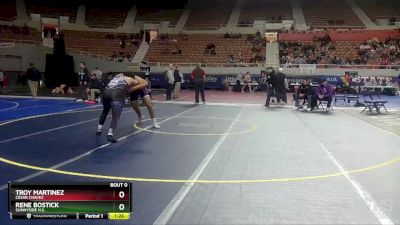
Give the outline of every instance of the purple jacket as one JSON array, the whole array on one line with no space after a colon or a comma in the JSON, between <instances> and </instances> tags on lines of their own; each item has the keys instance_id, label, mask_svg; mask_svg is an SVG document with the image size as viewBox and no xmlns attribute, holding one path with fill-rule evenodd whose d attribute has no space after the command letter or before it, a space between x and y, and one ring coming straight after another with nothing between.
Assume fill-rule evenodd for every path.
<instances>
[{"instance_id":1,"label":"purple jacket","mask_svg":"<svg viewBox=\"0 0 400 225\"><path fill-rule=\"evenodd\" d=\"M318 86L315 93L317 95L323 95L325 97L332 97L333 95L333 90L332 86L328 84L325 86L322 84Z\"/></svg>"}]
</instances>

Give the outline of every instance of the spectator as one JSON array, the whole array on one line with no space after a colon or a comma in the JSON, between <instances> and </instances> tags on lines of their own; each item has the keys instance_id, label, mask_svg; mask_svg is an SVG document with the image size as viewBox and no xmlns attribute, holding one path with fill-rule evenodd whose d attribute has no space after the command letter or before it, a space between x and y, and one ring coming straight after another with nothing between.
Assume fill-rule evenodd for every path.
<instances>
[{"instance_id":1,"label":"spectator","mask_svg":"<svg viewBox=\"0 0 400 225\"><path fill-rule=\"evenodd\" d=\"M247 87L248 87L250 94L252 91L252 79L250 73L251 72L247 72L244 77L244 84L242 88L242 93L244 93L244 89Z\"/></svg>"},{"instance_id":2,"label":"spectator","mask_svg":"<svg viewBox=\"0 0 400 225\"><path fill-rule=\"evenodd\" d=\"M4 74L2 70L0 68L0 86L1 94L3 92L4 84Z\"/></svg>"},{"instance_id":3,"label":"spectator","mask_svg":"<svg viewBox=\"0 0 400 225\"><path fill-rule=\"evenodd\" d=\"M172 89L174 82L174 73L173 66L174 65L170 64L168 69L166 70L164 75L165 79L166 91L166 100L169 101L172 99Z\"/></svg>"},{"instance_id":4,"label":"spectator","mask_svg":"<svg viewBox=\"0 0 400 225\"><path fill-rule=\"evenodd\" d=\"M149 45L151 40L150 34L150 31L146 30L145 33L145 40Z\"/></svg>"},{"instance_id":5,"label":"spectator","mask_svg":"<svg viewBox=\"0 0 400 225\"><path fill-rule=\"evenodd\" d=\"M274 95L276 84L276 75L274 70L272 67L268 67L270 68L267 68L266 82L267 86L267 97L265 105L267 107L269 107L271 97Z\"/></svg>"},{"instance_id":6,"label":"spectator","mask_svg":"<svg viewBox=\"0 0 400 225\"><path fill-rule=\"evenodd\" d=\"M142 29L141 28L139 35L140 35L140 39L142 39L145 34L145 31Z\"/></svg>"},{"instance_id":7,"label":"spectator","mask_svg":"<svg viewBox=\"0 0 400 225\"><path fill-rule=\"evenodd\" d=\"M302 83L299 87L296 93L294 94L295 106L298 109L303 108L305 100L309 99L308 98L308 96L312 95L312 87L310 83L307 79L304 79ZM300 107L300 100L303 100L303 103ZM311 102L308 103L311 104Z\"/></svg>"},{"instance_id":8,"label":"spectator","mask_svg":"<svg viewBox=\"0 0 400 225\"><path fill-rule=\"evenodd\" d=\"M374 77L369 77L367 84L369 86L376 86L377 84L376 78Z\"/></svg>"},{"instance_id":9,"label":"spectator","mask_svg":"<svg viewBox=\"0 0 400 225\"><path fill-rule=\"evenodd\" d=\"M50 30L50 34L52 39L54 38L57 32L56 28L52 27Z\"/></svg>"},{"instance_id":10,"label":"spectator","mask_svg":"<svg viewBox=\"0 0 400 225\"><path fill-rule=\"evenodd\" d=\"M133 39L131 43L133 43L131 44L138 48L139 46L139 41L137 39L134 39L134 41Z\"/></svg>"},{"instance_id":11,"label":"spectator","mask_svg":"<svg viewBox=\"0 0 400 225\"><path fill-rule=\"evenodd\" d=\"M107 39L115 39L115 38L114 34L108 34L104 37Z\"/></svg>"},{"instance_id":12,"label":"spectator","mask_svg":"<svg viewBox=\"0 0 400 225\"><path fill-rule=\"evenodd\" d=\"M311 98L311 108L309 108L310 111L314 110L317 105L317 102L320 101L328 101L326 110L327 112L330 110L331 106L332 98L334 93L332 86L327 83L329 82L325 79L322 79L321 84L316 88L315 95L311 96L313 97L309 97L309 102Z\"/></svg>"},{"instance_id":13,"label":"spectator","mask_svg":"<svg viewBox=\"0 0 400 225\"><path fill-rule=\"evenodd\" d=\"M400 73L397 78L397 82L400 87Z\"/></svg>"},{"instance_id":14,"label":"spectator","mask_svg":"<svg viewBox=\"0 0 400 225\"><path fill-rule=\"evenodd\" d=\"M201 96L203 104L205 104L205 103L204 82L206 78L206 75L203 69L202 70L200 65L197 65L195 69L192 72L192 76L191 76L194 83L195 93L195 104L198 104L199 102L199 94L201 94Z\"/></svg>"},{"instance_id":15,"label":"spectator","mask_svg":"<svg viewBox=\"0 0 400 225\"><path fill-rule=\"evenodd\" d=\"M26 76L24 75L25 74L19 73L17 77L17 82L15 82L15 85L21 84L22 85L26 85Z\"/></svg>"},{"instance_id":16,"label":"spectator","mask_svg":"<svg viewBox=\"0 0 400 225\"><path fill-rule=\"evenodd\" d=\"M228 53L228 57L227 62L230 63L236 63L236 61L234 56L231 52L229 55Z\"/></svg>"},{"instance_id":17,"label":"spectator","mask_svg":"<svg viewBox=\"0 0 400 225\"><path fill-rule=\"evenodd\" d=\"M286 76L287 75L283 74L283 69L279 68L277 76L276 74L275 93L277 98L277 102L280 104L288 103L287 102L286 89L288 88L288 84L287 81Z\"/></svg>"},{"instance_id":18,"label":"spectator","mask_svg":"<svg viewBox=\"0 0 400 225\"><path fill-rule=\"evenodd\" d=\"M95 74L97 79L102 79L103 72L102 74L102 72L97 66L94 71L93 70L91 74Z\"/></svg>"},{"instance_id":19,"label":"spectator","mask_svg":"<svg viewBox=\"0 0 400 225\"><path fill-rule=\"evenodd\" d=\"M33 63L30 63L30 67L27 71L26 74L28 82L29 87L33 98L36 98L37 96L38 89L41 78L41 75L38 69L35 68Z\"/></svg>"},{"instance_id":20,"label":"spectator","mask_svg":"<svg viewBox=\"0 0 400 225\"><path fill-rule=\"evenodd\" d=\"M52 94L65 94L66 85L64 84L60 84L60 85L56 87L52 90Z\"/></svg>"},{"instance_id":21,"label":"spectator","mask_svg":"<svg viewBox=\"0 0 400 225\"><path fill-rule=\"evenodd\" d=\"M345 73L344 77L342 79L343 85L349 87L352 85L352 77L349 75L351 74Z\"/></svg>"},{"instance_id":22,"label":"spectator","mask_svg":"<svg viewBox=\"0 0 400 225\"><path fill-rule=\"evenodd\" d=\"M205 54L217 55L216 54L215 48L216 48L215 44L211 43L210 43L206 45L205 50Z\"/></svg>"},{"instance_id":23,"label":"spectator","mask_svg":"<svg viewBox=\"0 0 400 225\"><path fill-rule=\"evenodd\" d=\"M89 73L85 63L84 62L80 62L80 70L78 74L79 78L78 97L75 101L79 102L83 102L86 98L86 91L89 78Z\"/></svg>"},{"instance_id":24,"label":"spectator","mask_svg":"<svg viewBox=\"0 0 400 225\"><path fill-rule=\"evenodd\" d=\"M242 90L242 86L244 77L242 73L239 73L236 77L236 84L233 86L232 91L237 92L241 92Z\"/></svg>"},{"instance_id":25,"label":"spectator","mask_svg":"<svg viewBox=\"0 0 400 225\"><path fill-rule=\"evenodd\" d=\"M43 37L46 38L49 36L49 29L47 27L43 27Z\"/></svg>"},{"instance_id":26,"label":"spectator","mask_svg":"<svg viewBox=\"0 0 400 225\"><path fill-rule=\"evenodd\" d=\"M229 91L230 89L230 82L228 78L226 76L223 81L223 90L225 91Z\"/></svg>"},{"instance_id":27,"label":"spectator","mask_svg":"<svg viewBox=\"0 0 400 225\"><path fill-rule=\"evenodd\" d=\"M89 81L87 90L86 88L87 99L89 99L84 102L86 103L92 104L96 103L96 94L98 97L101 93L102 87L102 82L98 79L96 74L92 73L90 76L90 80Z\"/></svg>"},{"instance_id":28,"label":"spectator","mask_svg":"<svg viewBox=\"0 0 400 225\"><path fill-rule=\"evenodd\" d=\"M174 98L179 98L180 96L181 85L183 76L181 72L180 73L179 69L177 65L174 71Z\"/></svg>"},{"instance_id":29,"label":"spectator","mask_svg":"<svg viewBox=\"0 0 400 225\"><path fill-rule=\"evenodd\" d=\"M125 39L121 38L120 41L120 48L123 48L123 50L126 46Z\"/></svg>"}]
</instances>

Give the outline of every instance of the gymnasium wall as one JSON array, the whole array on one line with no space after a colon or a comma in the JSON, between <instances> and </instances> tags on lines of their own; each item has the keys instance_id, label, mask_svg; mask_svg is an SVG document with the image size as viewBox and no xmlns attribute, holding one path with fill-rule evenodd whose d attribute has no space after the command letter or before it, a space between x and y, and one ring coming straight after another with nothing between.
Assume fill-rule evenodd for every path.
<instances>
[{"instance_id":1,"label":"gymnasium wall","mask_svg":"<svg viewBox=\"0 0 400 225\"><path fill-rule=\"evenodd\" d=\"M19 63L14 60L0 60L0 68L5 71L15 71L15 69L19 68L24 71L28 68L30 63L33 62L40 71L44 71L45 65L45 51L44 47L40 45L28 44L15 44L15 46L10 48L1 48L1 55L6 55L21 56L21 62L20 66L15 64Z\"/></svg>"},{"instance_id":2,"label":"gymnasium wall","mask_svg":"<svg viewBox=\"0 0 400 225\"><path fill-rule=\"evenodd\" d=\"M20 44L16 43L15 47L9 48L1 48L1 55L7 55L20 56L22 60L12 59L0 58L0 68L4 71L26 71L29 67L29 65L32 61L38 69L43 73L45 69L45 57L46 53L52 54L52 49L44 47L40 45L28 44ZM113 62L99 59L84 55L76 54L68 54L74 56L74 61L75 71L79 71L79 62L84 61L87 65L89 70L94 70L96 66L104 72L108 72L113 71L113 72L126 71L126 69L129 64L117 62Z\"/></svg>"}]
</instances>

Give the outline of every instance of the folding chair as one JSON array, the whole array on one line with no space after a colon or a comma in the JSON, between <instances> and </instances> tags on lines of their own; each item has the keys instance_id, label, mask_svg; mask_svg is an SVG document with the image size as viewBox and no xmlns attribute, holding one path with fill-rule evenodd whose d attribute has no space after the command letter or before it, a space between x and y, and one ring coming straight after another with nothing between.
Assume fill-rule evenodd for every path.
<instances>
[{"instance_id":1,"label":"folding chair","mask_svg":"<svg viewBox=\"0 0 400 225\"><path fill-rule=\"evenodd\" d=\"M356 89L352 88L350 88L346 96L347 100L347 104L350 105L351 102L354 101L357 103L359 103L359 97L357 93Z\"/></svg>"},{"instance_id":2,"label":"folding chair","mask_svg":"<svg viewBox=\"0 0 400 225\"><path fill-rule=\"evenodd\" d=\"M385 106L385 105L387 102L386 100L382 100L380 97L379 93L375 92L364 92L363 94L364 104L366 105L365 108L360 112L363 113L367 108L371 115L374 109L378 113L380 113L380 108L384 108L387 113L387 110ZM374 99L373 95L377 97Z\"/></svg>"},{"instance_id":3,"label":"folding chair","mask_svg":"<svg viewBox=\"0 0 400 225\"><path fill-rule=\"evenodd\" d=\"M317 102L318 100L318 103L316 107L318 110L320 105L323 111L326 111L328 109L327 113L328 112L331 111L333 112L334 110L332 106L332 103L329 109L327 107L328 101L323 100L319 100L318 98Z\"/></svg>"},{"instance_id":4,"label":"folding chair","mask_svg":"<svg viewBox=\"0 0 400 225\"><path fill-rule=\"evenodd\" d=\"M346 106L346 95L344 94L336 94L335 96L334 103L335 107L337 105L337 101L343 101L343 105Z\"/></svg>"}]
</instances>

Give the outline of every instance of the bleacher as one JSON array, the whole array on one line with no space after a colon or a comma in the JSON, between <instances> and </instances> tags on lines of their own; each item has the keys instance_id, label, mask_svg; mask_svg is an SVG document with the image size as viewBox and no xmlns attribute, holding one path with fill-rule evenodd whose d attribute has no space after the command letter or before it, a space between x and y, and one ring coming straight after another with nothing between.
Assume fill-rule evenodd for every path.
<instances>
[{"instance_id":1,"label":"bleacher","mask_svg":"<svg viewBox=\"0 0 400 225\"><path fill-rule=\"evenodd\" d=\"M359 41L333 41L332 44L336 48L331 50L325 51L329 54L340 58L354 60L358 58L358 49L360 45L363 42ZM287 54L293 57L293 55L304 55L305 53L301 51L296 48L288 48L290 49L282 50L279 55L286 54ZM312 41L300 41L301 43L305 45L309 45L313 46L316 50L317 51L322 51L323 48L320 47L319 44L314 44L314 42ZM327 62L323 60L319 61L318 60L318 64L332 64L331 62Z\"/></svg>"},{"instance_id":2,"label":"bleacher","mask_svg":"<svg viewBox=\"0 0 400 225\"><path fill-rule=\"evenodd\" d=\"M119 52L129 53L134 56L138 48L132 44L127 39L125 48L121 48L120 43L121 39L117 36L125 35L129 38L132 34L111 33L101 32L87 32L83 31L63 30L66 49L83 54L90 55L96 57L103 57L111 60L114 54L115 55L119 56ZM110 35L115 37L114 39L108 38L105 36Z\"/></svg>"},{"instance_id":3,"label":"bleacher","mask_svg":"<svg viewBox=\"0 0 400 225\"><path fill-rule=\"evenodd\" d=\"M26 33L23 32L23 27L0 25L0 41L7 42L29 43L33 44L37 44L41 42L41 32L35 29L26 27L27 30L24 32L28 32Z\"/></svg>"},{"instance_id":4,"label":"bleacher","mask_svg":"<svg viewBox=\"0 0 400 225\"><path fill-rule=\"evenodd\" d=\"M244 34L241 38L224 38L224 35L216 34L191 34L189 35L170 35L168 40L162 40L159 38L153 40L147 53L146 60L150 62L173 63L206 63L210 65L217 64L230 64L226 61L231 53L235 55L241 52L243 60L248 63L253 54L251 50L252 45L248 43ZM205 54L205 46L210 43L215 44L216 55ZM181 54L171 53L175 49L180 49L182 53ZM262 48L260 53L265 56L265 47Z\"/></svg>"},{"instance_id":5,"label":"bleacher","mask_svg":"<svg viewBox=\"0 0 400 225\"><path fill-rule=\"evenodd\" d=\"M182 9L145 9L147 8L140 9L139 7L136 17L136 21L141 21L150 22L150 23L154 22L158 23L162 21L168 21L170 22L170 26L175 26L178 21L180 18L184 10Z\"/></svg>"},{"instance_id":6,"label":"bleacher","mask_svg":"<svg viewBox=\"0 0 400 225\"><path fill-rule=\"evenodd\" d=\"M246 0L242 8L238 24L241 25L246 25L253 24L254 20L265 20L273 22L279 22L284 19L288 20L293 18L292 14L291 1L289 0Z\"/></svg>"},{"instance_id":7,"label":"bleacher","mask_svg":"<svg viewBox=\"0 0 400 225\"><path fill-rule=\"evenodd\" d=\"M400 21L400 1L396 0L378 0L380 1L372 0L358 0L357 2L359 5L370 18L375 21L379 19L389 19L393 17L397 17L397 21Z\"/></svg>"},{"instance_id":8,"label":"bleacher","mask_svg":"<svg viewBox=\"0 0 400 225\"><path fill-rule=\"evenodd\" d=\"M362 22L347 3L345 0L301 0L302 7L304 16L306 20L307 25L311 25L315 29L326 29L324 28L334 29L365 28L365 26Z\"/></svg>"},{"instance_id":9,"label":"bleacher","mask_svg":"<svg viewBox=\"0 0 400 225\"><path fill-rule=\"evenodd\" d=\"M191 7L190 5L191 12L187 21L185 25L184 29L191 30L215 30L220 28L226 26L235 3L235 0L193 0Z\"/></svg>"},{"instance_id":10,"label":"bleacher","mask_svg":"<svg viewBox=\"0 0 400 225\"><path fill-rule=\"evenodd\" d=\"M400 34L396 31L391 31L379 30L375 31L355 30L350 31L324 31L304 33L302 32L293 32L279 34L279 38L281 45L280 55L305 55L305 52L300 51L299 47L284 49L282 47L283 43L294 42L314 46L315 50L319 51L323 51L330 55L345 59L349 59L353 61L360 58L359 54L360 46L367 42L367 45L372 46L378 42L376 40L383 42L388 38L395 39L400 38ZM386 45L383 48L372 51L368 50L370 53L367 62L362 64L380 65L383 54L389 54L390 45ZM314 43L314 37L322 37L327 34L330 36L334 49L327 50L327 47L322 48L319 42ZM319 61L320 64L332 64L331 62Z\"/></svg>"},{"instance_id":11,"label":"bleacher","mask_svg":"<svg viewBox=\"0 0 400 225\"><path fill-rule=\"evenodd\" d=\"M76 2L72 1L61 1L63 2L58 1L44 0L46 1L40 0L28 0L30 1L25 1L28 15L32 13L39 14L43 17L51 18L55 18L59 19L60 16L68 16L69 18L70 23L74 23L76 19L77 9L78 9L78 5Z\"/></svg>"},{"instance_id":12,"label":"bleacher","mask_svg":"<svg viewBox=\"0 0 400 225\"><path fill-rule=\"evenodd\" d=\"M10 21L14 20L17 16L16 7L16 1L14 0L2 0L0 3L0 20L6 21Z\"/></svg>"},{"instance_id":13,"label":"bleacher","mask_svg":"<svg viewBox=\"0 0 400 225\"><path fill-rule=\"evenodd\" d=\"M86 19L85 23L90 27L95 28L116 28L122 26L128 13L130 9L130 6L117 8L110 8L110 6L106 7L99 6L93 5L87 5L86 8Z\"/></svg>"}]
</instances>

